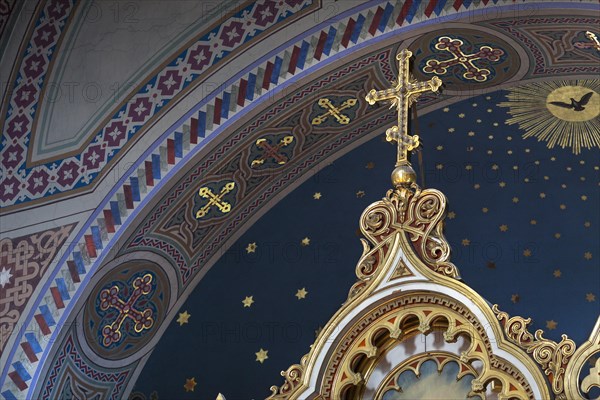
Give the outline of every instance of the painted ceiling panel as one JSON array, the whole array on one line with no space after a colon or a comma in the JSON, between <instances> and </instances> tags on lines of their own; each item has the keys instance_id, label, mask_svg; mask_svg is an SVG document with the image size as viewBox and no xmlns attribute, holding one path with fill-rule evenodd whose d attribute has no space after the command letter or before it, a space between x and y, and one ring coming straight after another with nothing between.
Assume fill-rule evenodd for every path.
<instances>
[{"instance_id":1,"label":"painted ceiling panel","mask_svg":"<svg viewBox=\"0 0 600 400\"><path fill-rule=\"evenodd\" d=\"M169 56L173 48L180 47L201 29L233 5L223 2L222 9L210 7L201 2L177 1L146 1L121 3L87 2L78 5L63 39L64 43L60 53L55 59L48 85L40 105L40 118L33 148L32 160L44 159L74 150L87 140L101 120L123 100L126 95Z\"/></svg>"}]
</instances>

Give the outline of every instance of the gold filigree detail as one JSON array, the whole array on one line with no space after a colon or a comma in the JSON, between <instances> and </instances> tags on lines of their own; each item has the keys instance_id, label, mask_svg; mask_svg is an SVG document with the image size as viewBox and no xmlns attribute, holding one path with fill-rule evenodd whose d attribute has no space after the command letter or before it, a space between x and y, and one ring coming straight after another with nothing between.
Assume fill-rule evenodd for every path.
<instances>
[{"instance_id":1,"label":"gold filigree detail","mask_svg":"<svg viewBox=\"0 0 600 400\"><path fill-rule=\"evenodd\" d=\"M266 400L275 400L288 399L293 392L299 387L301 387L302 377L306 369L306 365L308 354L302 357L300 364L294 364L285 371L281 371L281 376L284 376L285 382L280 387L274 386L269 387L272 393Z\"/></svg>"},{"instance_id":2,"label":"gold filigree detail","mask_svg":"<svg viewBox=\"0 0 600 400\"><path fill-rule=\"evenodd\" d=\"M528 326L531 322L531 318L525 318L518 316L511 317L505 312L500 311L496 303L492 308L496 315L499 321L504 321L504 331L507 338L528 352L532 357L542 368L551 381L553 392L560 398L565 398L563 393L564 389L565 368L569 361L569 357L573 355L576 347L575 343L564 334L562 336L562 340L558 343L542 337L543 331L539 329L532 335L528 330Z\"/></svg>"},{"instance_id":3,"label":"gold filigree detail","mask_svg":"<svg viewBox=\"0 0 600 400\"><path fill-rule=\"evenodd\" d=\"M432 270L440 274L454 278L459 278L458 270L455 265L450 262L450 247L443 234L443 222L445 215L446 201L445 197L441 192L432 189L420 190L415 184L412 189L402 188L388 191L386 197L381 200L370 205L363 213L360 220L360 230L367 239L360 239L363 246L363 254L357 265L356 274L360 281L351 288L349 297L352 298L361 293L378 269L381 262L386 259L393 243L395 234L405 234L413 245L404 251L414 251L425 264Z\"/></svg>"}]
</instances>

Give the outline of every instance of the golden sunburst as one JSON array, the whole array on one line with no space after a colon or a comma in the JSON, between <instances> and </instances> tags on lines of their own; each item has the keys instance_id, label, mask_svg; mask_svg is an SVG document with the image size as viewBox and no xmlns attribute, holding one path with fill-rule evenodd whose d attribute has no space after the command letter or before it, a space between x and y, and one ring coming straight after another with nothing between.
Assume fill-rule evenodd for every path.
<instances>
[{"instance_id":1,"label":"golden sunburst","mask_svg":"<svg viewBox=\"0 0 600 400\"><path fill-rule=\"evenodd\" d=\"M563 148L570 147L574 154L580 154L582 146L588 149L600 147L600 80L576 80L537 82L519 86L509 89L508 101L500 103L499 106L509 108L508 112L512 117L505 122L510 125L517 124L524 131L523 138L535 137L540 141L546 141L548 149L558 145Z\"/></svg>"}]
</instances>

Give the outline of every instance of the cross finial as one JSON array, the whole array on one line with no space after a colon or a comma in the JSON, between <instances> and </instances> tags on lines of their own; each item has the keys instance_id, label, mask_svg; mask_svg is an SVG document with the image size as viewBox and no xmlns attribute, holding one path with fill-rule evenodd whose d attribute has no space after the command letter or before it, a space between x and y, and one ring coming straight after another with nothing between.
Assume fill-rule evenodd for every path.
<instances>
[{"instance_id":1,"label":"cross finial","mask_svg":"<svg viewBox=\"0 0 600 400\"><path fill-rule=\"evenodd\" d=\"M396 57L399 63L398 74L398 80L396 86L386 90L378 91L372 89L366 97L366 101L371 105L378 101L389 100L393 101L391 107L396 107L398 114L398 124L386 130L386 139L389 141L396 141L398 145L398 150L396 167L408 165L407 153L419 146L419 137L416 135L408 135L409 108L422 93L430 91L436 92L443 83L437 76L425 82L418 82L411 77L409 69L409 61L412 56L412 52L404 48Z\"/></svg>"}]
</instances>

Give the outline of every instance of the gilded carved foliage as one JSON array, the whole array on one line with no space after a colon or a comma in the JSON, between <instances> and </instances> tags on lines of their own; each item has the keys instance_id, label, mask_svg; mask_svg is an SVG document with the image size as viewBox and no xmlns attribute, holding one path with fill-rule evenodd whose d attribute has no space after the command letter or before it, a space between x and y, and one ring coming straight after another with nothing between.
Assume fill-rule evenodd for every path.
<instances>
[{"instance_id":1,"label":"gilded carved foliage","mask_svg":"<svg viewBox=\"0 0 600 400\"><path fill-rule=\"evenodd\" d=\"M285 371L281 371L281 375L285 378L285 383L279 387L274 385L270 389L272 393L266 400L278 400L287 399L294 391L300 387L303 375L306 369L306 366L308 355L302 357L300 364L295 364L291 366Z\"/></svg>"},{"instance_id":2,"label":"gilded carved foliage","mask_svg":"<svg viewBox=\"0 0 600 400\"><path fill-rule=\"evenodd\" d=\"M525 319L519 316L510 317L507 313L500 311L496 304L492 308L499 320L504 322L504 331L507 338L520 347L526 350L541 367L551 382L553 392L561 399L566 399L564 391L565 370L570 357L575 353L576 344L563 333L560 343L544 338L542 330L538 330L532 335L528 330L528 326L531 322L530 318Z\"/></svg>"},{"instance_id":3,"label":"gilded carved foliage","mask_svg":"<svg viewBox=\"0 0 600 400\"><path fill-rule=\"evenodd\" d=\"M432 189L421 190L415 185L410 189L389 190L383 199L370 205L363 213L360 220L360 230L367 239L361 239L363 247L363 254L356 267L356 273L359 280L350 291L349 298L353 298L364 290L383 260L387 257L393 241L396 234L406 235L412 245L412 249L404 249L415 253L428 268L442 275L458 279L459 273L455 265L450 262L450 247L443 234L443 221L445 216L446 202L445 196L439 191Z\"/></svg>"}]
</instances>

